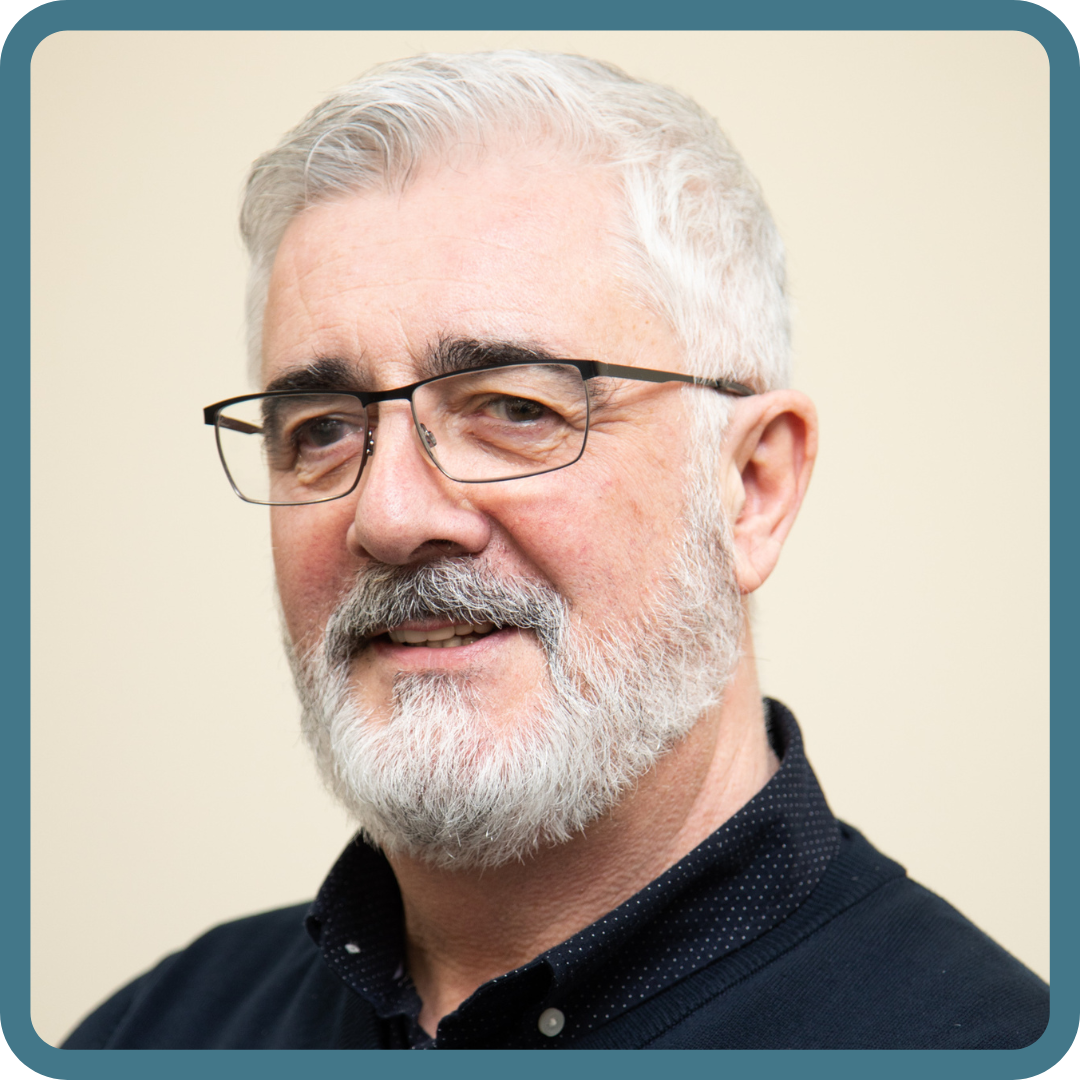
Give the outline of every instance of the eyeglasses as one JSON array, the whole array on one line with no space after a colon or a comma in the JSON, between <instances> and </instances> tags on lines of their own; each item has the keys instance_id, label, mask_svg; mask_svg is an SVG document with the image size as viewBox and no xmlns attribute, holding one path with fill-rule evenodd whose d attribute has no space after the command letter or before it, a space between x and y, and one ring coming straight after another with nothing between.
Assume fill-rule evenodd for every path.
<instances>
[{"instance_id":1,"label":"eyeglasses","mask_svg":"<svg viewBox=\"0 0 1080 1080\"><path fill-rule=\"evenodd\" d=\"M375 452L376 432L367 412L371 405L393 400L409 400L419 442L432 462L447 477L461 483L489 483L538 475L567 467L580 459L586 444L590 411L588 380L607 377L646 382L693 384L735 396L751 396L755 391L740 383L584 360L559 360L489 366L426 379L408 386L382 391L279 390L230 398L204 409L204 423L214 426L219 454L232 488L241 499L251 503L283 506L326 502L346 496L356 488L367 458Z\"/></svg>"}]
</instances>

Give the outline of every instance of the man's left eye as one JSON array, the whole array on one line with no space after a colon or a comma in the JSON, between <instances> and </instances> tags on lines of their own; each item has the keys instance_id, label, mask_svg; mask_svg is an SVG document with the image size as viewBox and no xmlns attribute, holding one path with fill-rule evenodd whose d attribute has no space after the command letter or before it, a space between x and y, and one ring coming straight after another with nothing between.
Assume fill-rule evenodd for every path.
<instances>
[{"instance_id":1,"label":"man's left eye","mask_svg":"<svg viewBox=\"0 0 1080 1080\"><path fill-rule=\"evenodd\" d=\"M497 418L519 423L540 420L550 412L548 407L537 401L525 398L502 397L491 400L486 410Z\"/></svg>"}]
</instances>

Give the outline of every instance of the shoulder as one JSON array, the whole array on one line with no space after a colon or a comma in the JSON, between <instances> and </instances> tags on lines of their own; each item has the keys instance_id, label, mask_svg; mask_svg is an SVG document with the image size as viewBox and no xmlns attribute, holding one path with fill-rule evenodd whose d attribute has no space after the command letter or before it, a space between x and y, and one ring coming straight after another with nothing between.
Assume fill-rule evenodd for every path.
<instances>
[{"instance_id":1,"label":"shoulder","mask_svg":"<svg viewBox=\"0 0 1080 1080\"><path fill-rule=\"evenodd\" d=\"M319 1034L308 1030L331 999L339 994L339 983L329 978L317 949L303 926L307 905L298 905L220 924L122 989L83 1021L63 1045L70 1049L168 1047L172 1048L247 1047L294 1045Z\"/></svg>"},{"instance_id":2,"label":"shoulder","mask_svg":"<svg viewBox=\"0 0 1080 1080\"><path fill-rule=\"evenodd\" d=\"M1044 1031L1049 1015L1049 990L1045 983L941 898L908 879L900 867L877 852L856 830L842 825L842 848L811 898L785 922L728 963L716 963L680 989L683 1008L649 1044L655 1046L829 1047L840 1048L1015 1048L1033 1043Z\"/></svg>"}]
</instances>

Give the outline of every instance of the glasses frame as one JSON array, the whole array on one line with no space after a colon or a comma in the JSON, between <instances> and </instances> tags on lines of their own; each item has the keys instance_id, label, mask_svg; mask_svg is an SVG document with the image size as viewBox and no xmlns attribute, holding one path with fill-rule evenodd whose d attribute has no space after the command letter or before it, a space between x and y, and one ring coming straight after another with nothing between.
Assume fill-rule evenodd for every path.
<instances>
[{"instance_id":1,"label":"glasses frame","mask_svg":"<svg viewBox=\"0 0 1080 1080\"><path fill-rule=\"evenodd\" d=\"M366 447L352 485L342 493L323 499L294 503L272 503L248 498L238 488L229 469L221 444L220 431L222 427L251 434L261 430L245 422L222 416L223 410L238 403L267 397L290 396L345 396L355 398L366 411L370 405L395 400L407 400L420 443L431 462L447 478L457 483L497 483L540 475L566 468L580 460L586 448L590 420L589 401L586 394L586 427L580 451L573 460L550 468L515 476L476 480L462 480L447 473L436 459L421 430L421 423L415 412L413 396L416 390L431 383L458 376L505 367L546 366L556 365L577 367L583 382L600 377L618 378L631 381L661 383L675 382L698 386L736 397L754 396L757 392L743 383L726 379L714 379L677 373L613 364L593 360L552 359L542 360L508 361L504 364L490 364L430 377L408 385L382 391L370 391L327 389L277 390L235 396L205 407L203 411L204 423L214 427L218 455L233 491L241 500L256 505L283 506L316 505L346 497L356 489L368 458L374 453L374 443L370 427L366 434Z\"/></svg>"}]
</instances>

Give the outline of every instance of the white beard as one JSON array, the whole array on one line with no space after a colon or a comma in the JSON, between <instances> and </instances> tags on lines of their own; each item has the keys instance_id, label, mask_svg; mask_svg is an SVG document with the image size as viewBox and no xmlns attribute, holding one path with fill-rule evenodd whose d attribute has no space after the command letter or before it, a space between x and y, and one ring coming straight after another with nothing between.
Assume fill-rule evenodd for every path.
<instances>
[{"instance_id":1,"label":"white beard","mask_svg":"<svg viewBox=\"0 0 1080 1080\"><path fill-rule=\"evenodd\" d=\"M744 615L724 536L689 525L669 579L632 624L587 629L575 622L561 596L545 583L499 580L478 559L459 557L413 567L377 566L364 571L332 617L323 638L303 656L287 645L303 709L303 730L326 783L351 813L367 841L389 852L404 852L435 865L475 869L524 859L542 846L564 842L613 809L627 788L690 731L705 710L718 703L738 661ZM532 628L548 661L547 685L513 705L515 716L488 718L467 673L402 673L395 679L390 719L379 723L363 712L349 686L349 662L366 635L425 615Z\"/></svg>"}]
</instances>

